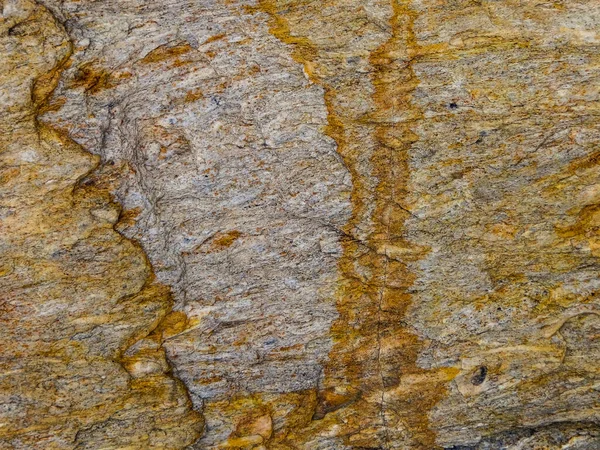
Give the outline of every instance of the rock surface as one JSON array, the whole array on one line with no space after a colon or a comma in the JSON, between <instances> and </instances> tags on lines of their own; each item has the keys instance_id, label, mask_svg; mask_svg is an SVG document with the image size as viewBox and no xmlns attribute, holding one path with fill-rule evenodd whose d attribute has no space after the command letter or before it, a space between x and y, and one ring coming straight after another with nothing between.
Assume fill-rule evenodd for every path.
<instances>
[{"instance_id":1,"label":"rock surface","mask_svg":"<svg viewBox=\"0 0 600 450\"><path fill-rule=\"evenodd\" d=\"M3 0L1 20L0 252L1 368L0 448L179 449L600 449L600 297L600 151L600 3L594 0L433 0L187 0L159 1Z\"/></svg>"},{"instance_id":2,"label":"rock surface","mask_svg":"<svg viewBox=\"0 0 600 450\"><path fill-rule=\"evenodd\" d=\"M172 306L168 290L153 282L150 266L142 250L112 229L120 213L107 191L82 180L97 167L99 158L86 152L66 135L40 122L38 118L71 55L71 43L63 28L45 7L28 0L4 3L0 32L2 92L0 187L1 311L0 448L15 449L181 448L194 442L201 433L203 423L200 414L192 410L188 395L182 383L170 376L159 333L153 331Z\"/></svg>"}]
</instances>

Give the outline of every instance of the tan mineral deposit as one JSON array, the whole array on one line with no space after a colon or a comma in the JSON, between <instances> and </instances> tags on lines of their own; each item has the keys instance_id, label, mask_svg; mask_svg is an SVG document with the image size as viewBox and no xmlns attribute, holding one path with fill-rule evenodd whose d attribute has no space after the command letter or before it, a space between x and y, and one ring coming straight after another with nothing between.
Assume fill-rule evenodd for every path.
<instances>
[{"instance_id":1,"label":"tan mineral deposit","mask_svg":"<svg viewBox=\"0 0 600 450\"><path fill-rule=\"evenodd\" d=\"M0 0L0 449L35 450L600 450L600 0Z\"/></svg>"}]
</instances>

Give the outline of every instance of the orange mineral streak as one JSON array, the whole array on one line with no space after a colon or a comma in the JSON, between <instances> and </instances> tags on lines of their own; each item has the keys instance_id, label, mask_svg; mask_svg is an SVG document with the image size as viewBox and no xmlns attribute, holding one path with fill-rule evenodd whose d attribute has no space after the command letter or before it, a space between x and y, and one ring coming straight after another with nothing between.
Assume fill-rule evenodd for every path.
<instances>
[{"instance_id":1,"label":"orange mineral streak","mask_svg":"<svg viewBox=\"0 0 600 450\"><path fill-rule=\"evenodd\" d=\"M331 329L334 344L318 395L318 402L312 420L306 428L290 438L288 442L309 442L317 435L330 434L333 427L345 444L359 447L436 449L435 435L429 428L428 413L445 394L445 386L456 374L452 368L436 371L421 369L416 362L424 344L408 327L405 320L412 298L410 290L415 278L408 265L424 257L428 250L414 245L405 238L405 221L410 217L409 190L409 161L411 146L418 138L413 131L415 123L422 119L422 112L412 102L412 93L419 83L411 64L423 51L418 45L412 29L415 16L407 1L392 0L393 14L390 20L390 37L370 54L371 80L374 89L371 112L359 119L347 117L339 105L353 103L349 91L339 92L333 85L324 66L327 62L309 36L300 35L305 30L294 22L293 8L304 8L303 2L286 2L275 0L262 0L259 7L272 18L270 32L284 43L293 45L292 57L302 65L309 79L324 88L329 124L325 132L337 142L338 150L353 178L352 216L344 231L343 254L339 261L340 287L337 305L339 317ZM360 126L369 130L372 149L369 174L359 165L361 142L355 142ZM366 238L357 239L357 229L368 231Z\"/></svg>"}]
</instances>

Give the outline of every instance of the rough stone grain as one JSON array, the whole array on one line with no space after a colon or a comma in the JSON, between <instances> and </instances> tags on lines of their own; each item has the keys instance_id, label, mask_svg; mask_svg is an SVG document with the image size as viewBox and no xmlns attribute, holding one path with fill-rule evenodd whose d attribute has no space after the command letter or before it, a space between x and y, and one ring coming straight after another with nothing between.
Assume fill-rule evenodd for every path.
<instances>
[{"instance_id":1,"label":"rough stone grain","mask_svg":"<svg viewBox=\"0 0 600 450\"><path fill-rule=\"evenodd\" d=\"M171 377L159 336L151 333L171 306L168 290L153 282L150 266L141 248L112 230L120 212L108 193L84 179L98 165L99 158L91 155L64 134L37 120L70 57L72 46L64 29L45 7L27 0L3 2L0 23L0 77L2 81L0 120L0 342L0 448L13 449L177 449L195 442L202 429L202 417L193 410L183 383Z\"/></svg>"},{"instance_id":2,"label":"rough stone grain","mask_svg":"<svg viewBox=\"0 0 600 450\"><path fill-rule=\"evenodd\" d=\"M316 450L375 449L600 449L599 346L600 162L600 3L596 0L184 0L158 1L4 0L2 21L2 173L0 222L3 343L0 436L9 448L148 448Z\"/></svg>"}]
</instances>

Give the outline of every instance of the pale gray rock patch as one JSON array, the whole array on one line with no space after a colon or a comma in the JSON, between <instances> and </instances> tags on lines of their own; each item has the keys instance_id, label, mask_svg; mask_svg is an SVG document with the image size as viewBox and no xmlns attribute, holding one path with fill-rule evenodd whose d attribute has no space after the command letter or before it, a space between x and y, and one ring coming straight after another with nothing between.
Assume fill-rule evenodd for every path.
<instances>
[{"instance_id":1,"label":"pale gray rock patch","mask_svg":"<svg viewBox=\"0 0 600 450\"><path fill-rule=\"evenodd\" d=\"M307 81L301 67L291 59L290 49L269 34L266 16L248 10L252 2L73 2L45 2L64 18L66 27L78 47L54 99L65 99L60 111L46 114L44 119L58 125L68 122L70 135L109 165L127 165L129 174L115 194L125 210L140 209L135 224L122 232L140 242L151 260L158 280L172 287L177 309L185 312L192 321L200 321L196 329L165 342L169 357L197 404L237 393L294 391L316 386L321 364L330 349L329 327L336 316L334 297L339 231L349 216L350 177L337 155L335 142L323 133L327 123L322 88ZM78 86L76 81L86 67L111 75L107 89ZM160 48L185 47L186 52L157 62L147 62ZM232 236L232 242L219 246L219 236Z\"/></svg>"}]
</instances>

